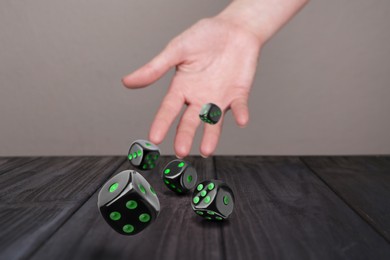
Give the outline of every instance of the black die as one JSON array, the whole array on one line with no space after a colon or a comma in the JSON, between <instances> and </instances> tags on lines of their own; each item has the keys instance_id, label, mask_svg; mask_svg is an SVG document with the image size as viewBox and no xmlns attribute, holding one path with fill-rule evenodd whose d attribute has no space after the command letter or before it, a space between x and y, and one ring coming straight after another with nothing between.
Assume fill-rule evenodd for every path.
<instances>
[{"instance_id":1,"label":"black die","mask_svg":"<svg viewBox=\"0 0 390 260\"><path fill-rule=\"evenodd\" d=\"M194 167L192 167L189 163L182 160L177 159L168 163L162 171L162 178L167 187L173 191L180 194L185 193L192 189L196 185L197 181L197 173Z\"/></svg>"},{"instance_id":2,"label":"black die","mask_svg":"<svg viewBox=\"0 0 390 260\"><path fill-rule=\"evenodd\" d=\"M211 124L216 124L219 120L221 118L222 112L220 108L216 105L212 103L204 104L199 115L200 119L205 122Z\"/></svg>"},{"instance_id":3,"label":"black die","mask_svg":"<svg viewBox=\"0 0 390 260\"><path fill-rule=\"evenodd\" d=\"M152 143L148 141L144 140L135 140L131 145L128 154L128 159L131 164L136 168L140 170L150 170L156 167L156 163L160 155L160 151L158 147Z\"/></svg>"},{"instance_id":4,"label":"black die","mask_svg":"<svg viewBox=\"0 0 390 260\"><path fill-rule=\"evenodd\" d=\"M232 212L234 207L234 195L232 189L225 183L219 180L207 180L197 185L197 186L193 193L192 200L191 204L194 211L199 215L209 220L222 220L228 218Z\"/></svg>"},{"instance_id":5,"label":"black die","mask_svg":"<svg viewBox=\"0 0 390 260\"><path fill-rule=\"evenodd\" d=\"M139 233L153 222L158 216L160 209L160 205L159 200L154 190L142 175L135 171L131 170L127 170L121 172L113 177L104 184L98 195L98 208L103 217L112 228L119 233L125 235L133 235Z\"/></svg>"}]
</instances>

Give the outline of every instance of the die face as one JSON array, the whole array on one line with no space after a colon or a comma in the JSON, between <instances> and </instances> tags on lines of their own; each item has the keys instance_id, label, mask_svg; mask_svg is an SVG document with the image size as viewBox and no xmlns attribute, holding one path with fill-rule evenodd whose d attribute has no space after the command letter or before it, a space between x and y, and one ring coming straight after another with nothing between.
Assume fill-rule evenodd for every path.
<instances>
[{"instance_id":1,"label":"die face","mask_svg":"<svg viewBox=\"0 0 390 260\"><path fill-rule=\"evenodd\" d=\"M154 221L157 217L160 210L160 206L158 198L154 190L142 175L135 171L129 170L128 171L124 171L116 175L105 183L99 193L98 204L99 209L103 217L110 226L119 233L125 235L133 235L139 233ZM111 192L112 188L115 183L118 183L117 189Z\"/></svg>"},{"instance_id":2,"label":"die face","mask_svg":"<svg viewBox=\"0 0 390 260\"><path fill-rule=\"evenodd\" d=\"M195 168L190 165L188 165L184 170L180 178L180 183L184 190L188 191L190 190L196 185L197 181L197 173L195 169Z\"/></svg>"},{"instance_id":3,"label":"die face","mask_svg":"<svg viewBox=\"0 0 390 260\"><path fill-rule=\"evenodd\" d=\"M150 204L146 201L144 197L140 196L134 189L119 198L113 202L101 207L100 211L107 223L116 231L121 234L126 235L134 235L142 231L148 226L156 219L158 214Z\"/></svg>"},{"instance_id":4,"label":"die face","mask_svg":"<svg viewBox=\"0 0 390 260\"><path fill-rule=\"evenodd\" d=\"M216 197L218 188L216 185L214 180L210 181L205 181L197 185L197 186L193 193L192 200L192 205L194 209L205 210L209 209L214 208L214 198Z\"/></svg>"},{"instance_id":5,"label":"die face","mask_svg":"<svg viewBox=\"0 0 390 260\"><path fill-rule=\"evenodd\" d=\"M205 122L211 124L215 124L218 122L221 117L222 113L221 109L216 105L211 103L208 103L203 106L199 115L200 119Z\"/></svg>"},{"instance_id":6,"label":"die face","mask_svg":"<svg viewBox=\"0 0 390 260\"><path fill-rule=\"evenodd\" d=\"M160 212L160 205L159 200L155 191L153 188L142 175L137 172L133 171L132 178L132 188L150 204L158 214L159 210Z\"/></svg>"},{"instance_id":7,"label":"die face","mask_svg":"<svg viewBox=\"0 0 390 260\"><path fill-rule=\"evenodd\" d=\"M107 181L102 187L99 193L98 198L98 207L100 207L107 204L111 201L120 196L127 187L130 182L131 184L131 176L132 178L131 172L133 171L128 170L130 171L123 171L118 174L117 174Z\"/></svg>"},{"instance_id":8,"label":"die face","mask_svg":"<svg viewBox=\"0 0 390 260\"><path fill-rule=\"evenodd\" d=\"M220 185L217 193L217 197L215 199L215 204L217 211L221 213L221 215L225 218L226 218L233 212L235 200L234 195L230 187L223 183L224 184Z\"/></svg>"},{"instance_id":9,"label":"die face","mask_svg":"<svg viewBox=\"0 0 390 260\"><path fill-rule=\"evenodd\" d=\"M143 170L150 170L156 167L156 163L160 155L160 151L158 147L152 143L148 141L144 140L138 140L134 142L131 144L128 154L128 159L131 164L138 169Z\"/></svg>"},{"instance_id":10,"label":"die face","mask_svg":"<svg viewBox=\"0 0 390 260\"><path fill-rule=\"evenodd\" d=\"M130 147L128 154L128 158L132 165L135 166L140 166L144 156L144 150L142 146L137 143L133 143Z\"/></svg>"},{"instance_id":11,"label":"die face","mask_svg":"<svg viewBox=\"0 0 390 260\"><path fill-rule=\"evenodd\" d=\"M166 165L162 171L162 177L165 184L169 189L175 192L180 194L185 193L192 189L196 183L197 179L197 175L196 171L189 163L182 160L177 159L170 162Z\"/></svg>"},{"instance_id":12,"label":"die face","mask_svg":"<svg viewBox=\"0 0 390 260\"><path fill-rule=\"evenodd\" d=\"M170 161L164 168L162 171L163 172L163 176L171 178L171 179L179 177L188 165L189 164L184 161L179 159L177 159Z\"/></svg>"},{"instance_id":13,"label":"die face","mask_svg":"<svg viewBox=\"0 0 390 260\"><path fill-rule=\"evenodd\" d=\"M221 110L217 105L213 104L210 109L208 113L208 116L209 120L213 122L214 124L218 122L222 114L222 112Z\"/></svg>"},{"instance_id":14,"label":"die face","mask_svg":"<svg viewBox=\"0 0 390 260\"><path fill-rule=\"evenodd\" d=\"M180 194L186 192L183 188L180 183L180 177L181 175L187 167L187 163L182 160L177 159L170 162L166 165L162 171L162 174L163 180L166 186L171 190L175 192Z\"/></svg>"},{"instance_id":15,"label":"die face","mask_svg":"<svg viewBox=\"0 0 390 260\"><path fill-rule=\"evenodd\" d=\"M144 153L144 155L141 162L139 166L140 169L145 170L151 170L155 168L156 167L156 163L160 155L158 151L151 151L145 150Z\"/></svg>"},{"instance_id":16,"label":"die face","mask_svg":"<svg viewBox=\"0 0 390 260\"><path fill-rule=\"evenodd\" d=\"M158 146L147 140L139 139L133 142L134 145L135 143L139 145L144 149L152 150L156 151L160 151L159 150Z\"/></svg>"},{"instance_id":17,"label":"die face","mask_svg":"<svg viewBox=\"0 0 390 260\"><path fill-rule=\"evenodd\" d=\"M179 183L178 179L172 179L165 177L163 177L163 180L167 188L179 194L180 194L184 193L183 189L180 187L180 183Z\"/></svg>"},{"instance_id":18,"label":"die face","mask_svg":"<svg viewBox=\"0 0 390 260\"><path fill-rule=\"evenodd\" d=\"M191 202L193 210L199 215L209 220L222 220L228 218L231 213L232 213L234 205L234 196L232 191L224 182L217 180L208 180L210 181L205 181L197 185L192 197L192 202Z\"/></svg>"}]
</instances>

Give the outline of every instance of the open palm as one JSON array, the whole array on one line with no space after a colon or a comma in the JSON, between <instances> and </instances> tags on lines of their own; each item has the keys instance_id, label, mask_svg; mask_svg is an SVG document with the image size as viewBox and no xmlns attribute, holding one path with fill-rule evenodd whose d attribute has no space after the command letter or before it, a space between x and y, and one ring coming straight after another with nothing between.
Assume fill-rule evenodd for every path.
<instances>
[{"instance_id":1,"label":"open palm","mask_svg":"<svg viewBox=\"0 0 390 260\"><path fill-rule=\"evenodd\" d=\"M177 127L174 147L177 156L182 158L189 154L196 130L200 123L199 113L203 104L210 103L215 103L225 112L231 108L238 125L243 127L247 124L249 117L247 103L256 68L261 42L249 31L226 20L215 17L213 18L203 19L172 40L161 53L145 65L122 79L124 85L129 88L138 88L147 86L159 79L172 67L176 67L176 72L166 95L153 121L148 139L157 144L161 143L165 137L172 123L179 114L183 105L188 105ZM211 155L216 147L221 133L223 121L223 117L216 125L205 124L200 153L205 157Z\"/></svg>"}]
</instances>

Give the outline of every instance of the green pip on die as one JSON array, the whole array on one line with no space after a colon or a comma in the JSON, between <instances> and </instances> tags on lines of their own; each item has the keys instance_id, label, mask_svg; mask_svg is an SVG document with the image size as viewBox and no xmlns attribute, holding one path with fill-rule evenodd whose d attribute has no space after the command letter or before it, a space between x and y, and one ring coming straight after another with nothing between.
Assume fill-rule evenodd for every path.
<instances>
[{"instance_id":1,"label":"green pip on die","mask_svg":"<svg viewBox=\"0 0 390 260\"><path fill-rule=\"evenodd\" d=\"M119 173L107 181L100 190L98 197L98 207L101 214L105 220L114 230L123 235L133 235L139 233L155 221L159 214L160 210L160 203L155 191L142 175L135 171L131 170L127 170Z\"/></svg>"},{"instance_id":2,"label":"green pip on die","mask_svg":"<svg viewBox=\"0 0 390 260\"><path fill-rule=\"evenodd\" d=\"M152 170L156 165L158 159L160 155L160 151L158 147L154 144L146 140L141 140L141 139L133 142L130 147L128 153L128 159L131 165L140 170Z\"/></svg>"}]
</instances>

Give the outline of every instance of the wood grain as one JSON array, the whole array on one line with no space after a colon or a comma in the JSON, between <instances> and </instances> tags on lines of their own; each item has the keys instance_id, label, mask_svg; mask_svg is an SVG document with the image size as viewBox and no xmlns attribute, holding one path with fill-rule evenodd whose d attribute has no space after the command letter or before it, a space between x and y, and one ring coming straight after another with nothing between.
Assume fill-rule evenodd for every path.
<instances>
[{"instance_id":1,"label":"wood grain","mask_svg":"<svg viewBox=\"0 0 390 260\"><path fill-rule=\"evenodd\" d=\"M124 161L124 158L112 157L52 157L50 158L42 158L5 172L0 177L0 259L14 259L25 258L34 251L43 243L81 206Z\"/></svg>"},{"instance_id":2,"label":"wood grain","mask_svg":"<svg viewBox=\"0 0 390 260\"><path fill-rule=\"evenodd\" d=\"M364 219L369 223L390 242L390 157L365 157L359 156L357 157L306 157L302 158L309 168L313 171L339 196Z\"/></svg>"},{"instance_id":3,"label":"wood grain","mask_svg":"<svg viewBox=\"0 0 390 260\"><path fill-rule=\"evenodd\" d=\"M299 158L291 157L217 157L215 162L218 178L227 182L235 190L236 200L236 206L228 225L223 226L223 240L226 253L226 259L371 259L390 259L390 247L384 238L377 233L304 165Z\"/></svg>"},{"instance_id":4,"label":"wood grain","mask_svg":"<svg viewBox=\"0 0 390 260\"><path fill-rule=\"evenodd\" d=\"M19 168L17 167L22 167L26 164L33 161L38 159L40 157L0 157L0 175L12 169Z\"/></svg>"},{"instance_id":5,"label":"wood grain","mask_svg":"<svg viewBox=\"0 0 390 260\"><path fill-rule=\"evenodd\" d=\"M47 243L34 254L33 259L155 259L224 259L221 244L221 226L216 223L210 223L195 215L190 206L191 194L179 196L166 188L161 179L161 173L157 170L150 172L142 173L156 190L162 209L156 222L142 232L134 236L123 236L117 233L108 226L100 215L97 208L97 191L78 212L49 239ZM189 160L197 170L200 180L214 178L214 167L212 159L202 159L192 156ZM156 169L162 169L174 157L161 157Z\"/></svg>"}]
</instances>

